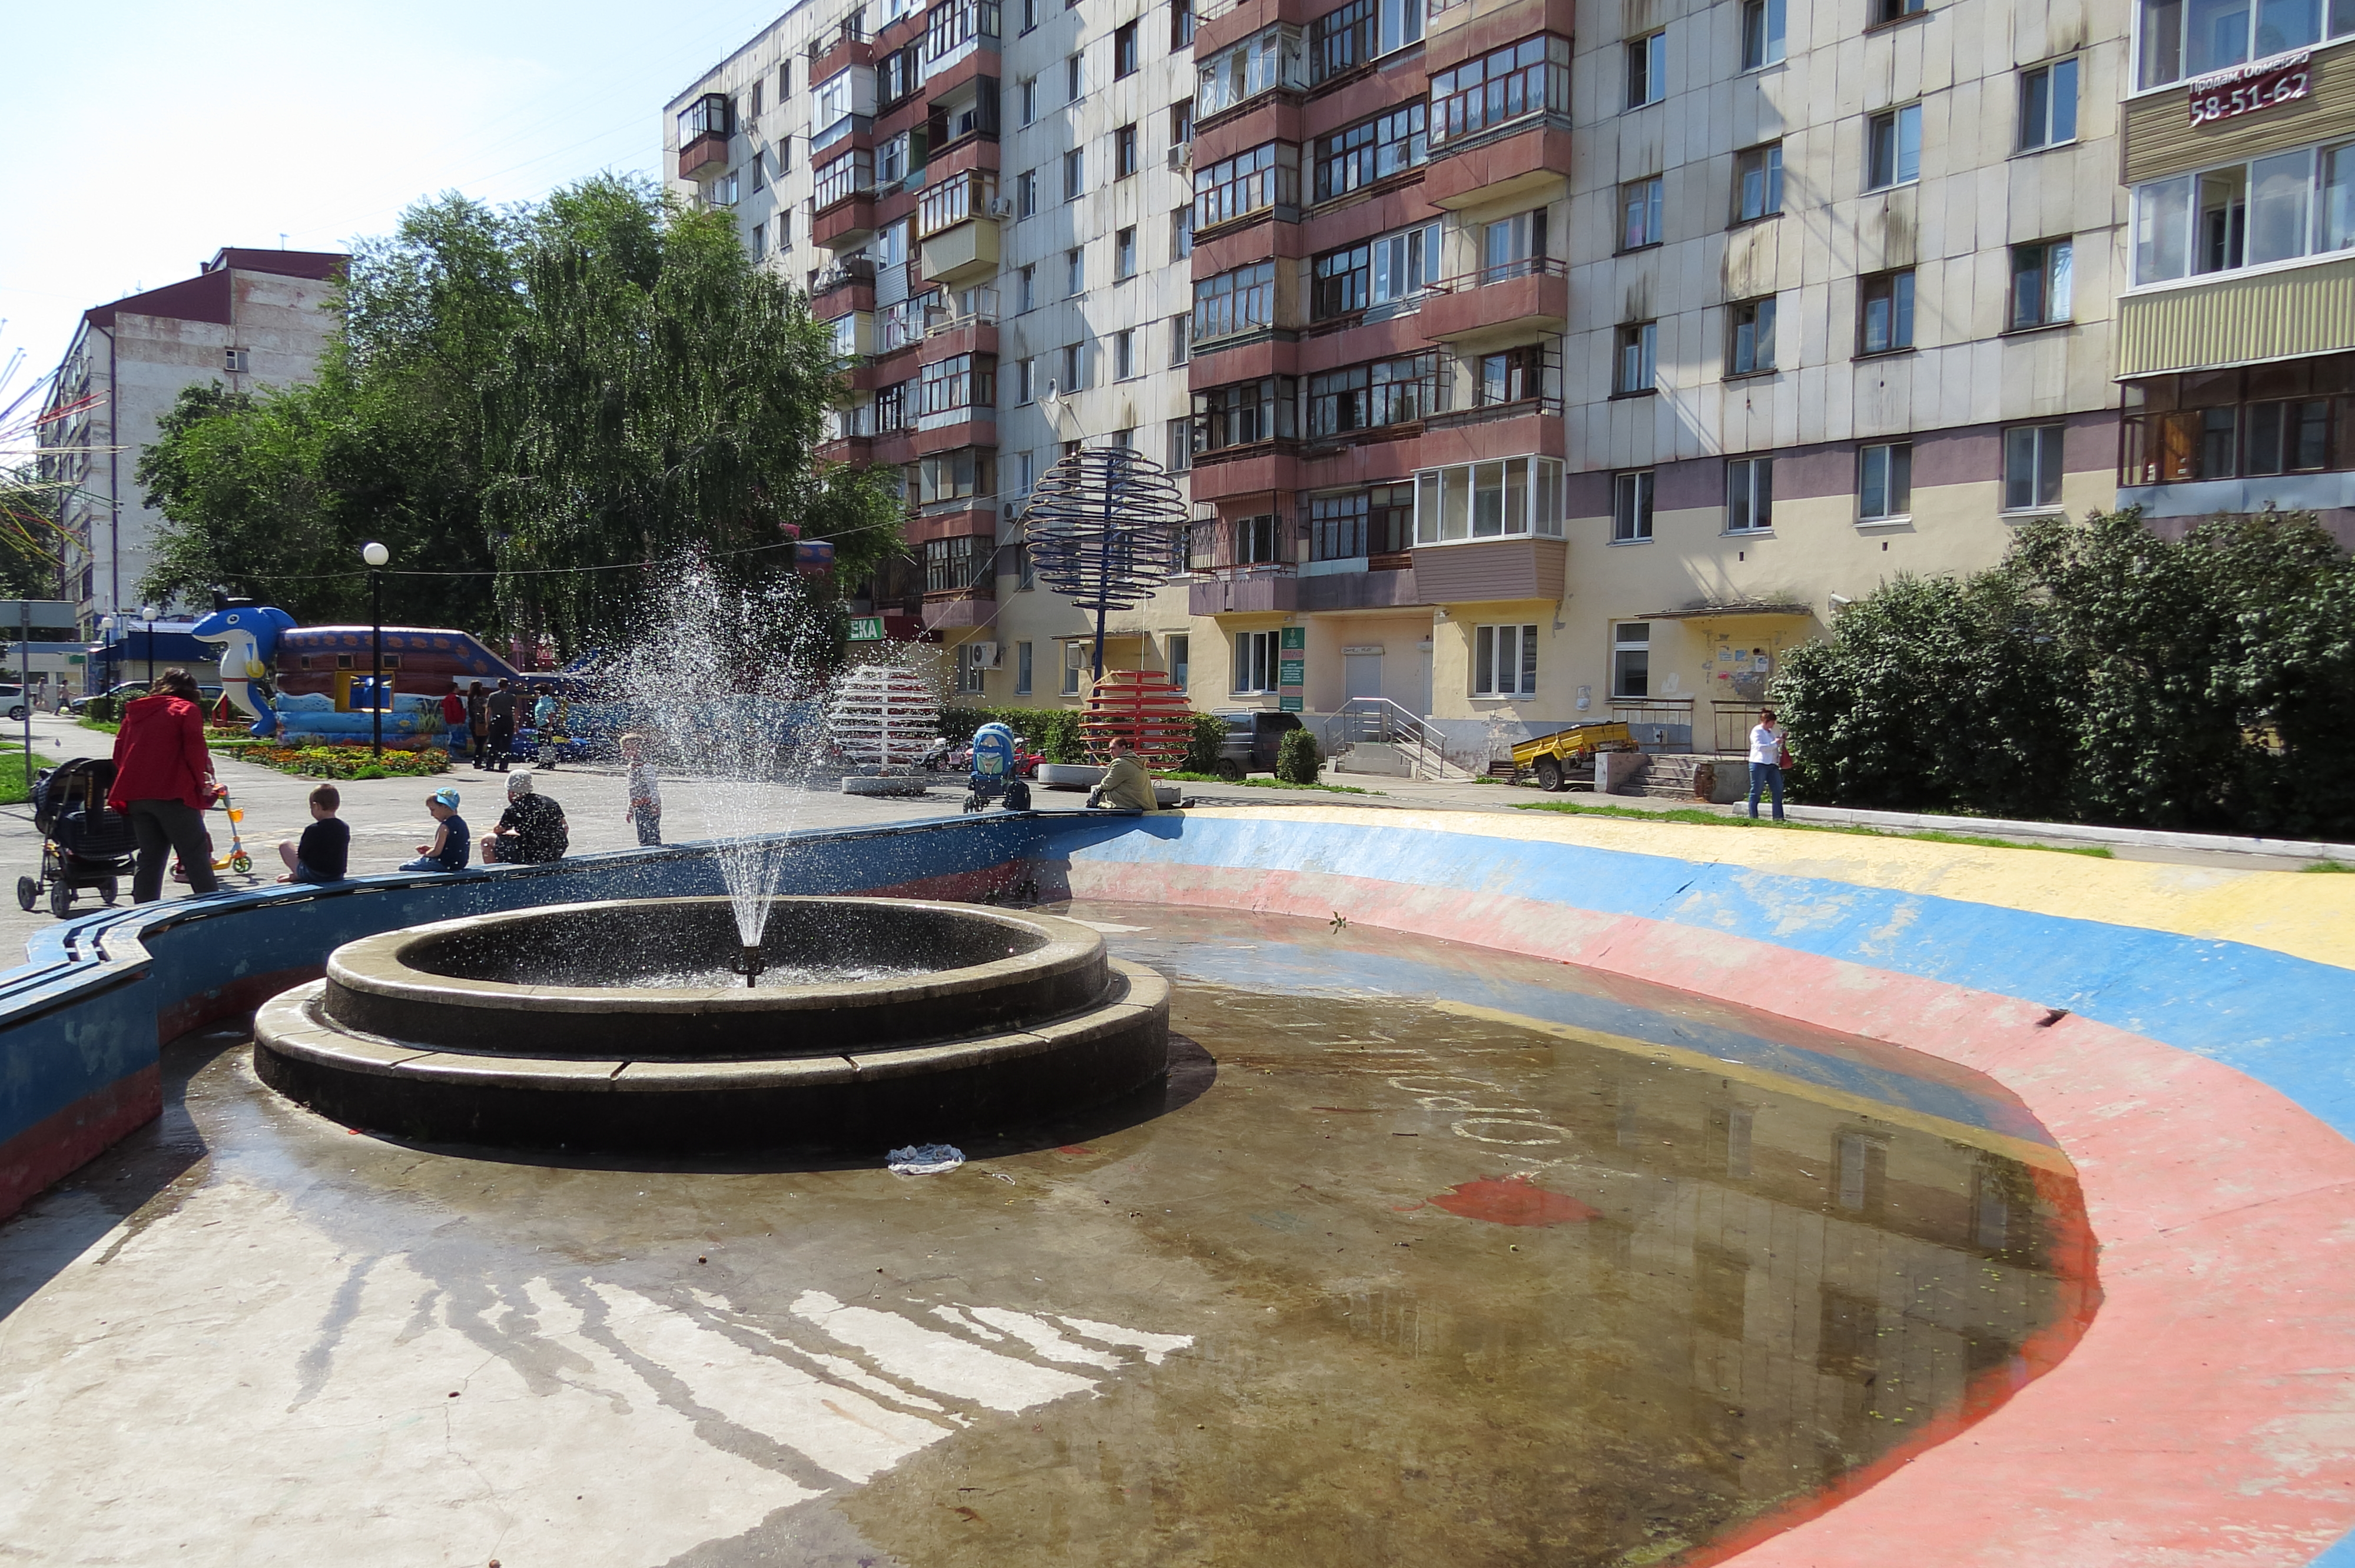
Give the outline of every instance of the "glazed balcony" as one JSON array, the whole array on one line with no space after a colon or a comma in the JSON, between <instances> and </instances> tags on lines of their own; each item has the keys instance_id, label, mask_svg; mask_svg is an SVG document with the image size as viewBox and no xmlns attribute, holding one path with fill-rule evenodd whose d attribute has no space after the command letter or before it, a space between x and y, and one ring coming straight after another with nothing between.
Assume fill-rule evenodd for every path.
<instances>
[{"instance_id":1,"label":"glazed balcony","mask_svg":"<svg viewBox=\"0 0 2355 1568\"><path fill-rule=\"evenodd\" d=\"M849 67L871 64L873 57L873 42L862 29L847 22L811 42L807 50L810 62L807 79L814 82L823 82Z\"/></svg>"},{"instance_id":2,"label":"glazed balcony","mask_svg":"<svg viewBox=\"0 0 2355 1568\"><path fill-rule=\"evenodd\" d=\"M715 170L724 170L729 161L729 136L706 133L679 147L678 175L683 180L697 180Z\"/></svg>"},{"instance_id":3,"label":"glazed balcony","mask_svg":"<svg viewBox=\"0 0 2355 1568\"><path fill-rule=\"evenodd\" d=\"M1560 600L1565 589L1567 543L1558 538L1522 536L1416 547L1412 553L1414 582L1423 602L1437 604L1514 600Z\"/></svg>"},{"instance_id":4,"label":"glazed balcony","mask_svg":"<svg viewBox=\"0 0 2355 1568\"><path fill-rule=\"evenodd\" d=\"M811 228L816 245L840 250L861 245L873 237L879 226L874 195L861 190L840 198L815 213Z\"/></svg>"},{"instance_id":5,"label":"glazed balcony","mask_svg":"<svg viewBox=\"0 0 2355 1568\"><path fill-rule=\"evenodd\" d=\"M1469 346L1485 342L1501 343L1539 334L1559 334L1566 329L1569 301L1566 263L1559 259L1535 258L1439 281L1424 295L1418 326L1430 341Z\"/></svg>"},{"instance_id":6,"label":"glazed balcony","mask_svg":"<svg viewBox=\"0 0 2355 1568\"><path fill-rule=\"evenodd\" d=\"M1424 200L1443 209L1456 209L1522 197L1543 197L1560 190L1573 170L1572 135L1566 122L1545 117L1509 127L1492 138L1453 141L1444 150L1434 145L1421 191Z\"/></svg>"},{"instance_id":7,"label":"glazed balcony","mask_svg":"<svg viewBox=\"0 0 2355 1568\"><path fill-rule=\"evenodd\" d=\"M870 258L860 256L841 259L821 275L812 292L812 313L822 319L832 319L854 311L873 312L877 268Z\"/></svg>"}]
</instances>

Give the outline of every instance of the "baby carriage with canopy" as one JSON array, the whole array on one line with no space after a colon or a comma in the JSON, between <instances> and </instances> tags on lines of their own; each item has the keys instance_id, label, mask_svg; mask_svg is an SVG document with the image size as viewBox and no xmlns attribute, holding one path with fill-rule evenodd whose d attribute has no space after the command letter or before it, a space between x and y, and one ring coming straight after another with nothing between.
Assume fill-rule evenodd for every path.
<instances>
[{"instance_id":1,"label":"baby carriage with canopy","mask_svg":"<svg viewBox=\"0 0 2355 1568\"><path fill-rule=\"evenodd\" d=\"M70 915L76 889L97 887L105 905L116 903L119 878L133 873L137 844L129 818L108 808L107 796L115 779L115 764L109 758L80 758L37 773L30 793L35 824L44 838L39 876L19 876L16 891L20 907L30 912L46 890L51 913L61 919Z\"/></svg>"}]
</instances>

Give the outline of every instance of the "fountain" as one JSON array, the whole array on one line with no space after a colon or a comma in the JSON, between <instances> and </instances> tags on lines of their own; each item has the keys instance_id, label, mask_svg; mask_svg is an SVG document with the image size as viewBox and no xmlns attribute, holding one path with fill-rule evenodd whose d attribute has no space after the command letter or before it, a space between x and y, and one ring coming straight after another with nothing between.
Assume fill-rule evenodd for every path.
<instances>
[{"instance_id":1,"label":"fountain","mask_svg":"<svg viewBox=\"0 0 2355 1568\"><path fill-rule=\"evenodd\" d=\"M1095 930L1054 916L903 899L780 896L790 829L824 744L825 684L794 643L810 619L796 586L734 591L693 564L677 572L657 619L670 627L606 661L608 686L631 695L632 723L660 738L709 838L726 893L719 896L608 900L474 916L363 938L331 953L324 979L279 994L255 1018L255 1070L272 1088L346 1126L425 1140L654 1152L762 1148L859 1153L1038 1121L1126 1094L1166 1070L1168 986L1151 968L1111 959Z\"/></svg>"}]
</instances>

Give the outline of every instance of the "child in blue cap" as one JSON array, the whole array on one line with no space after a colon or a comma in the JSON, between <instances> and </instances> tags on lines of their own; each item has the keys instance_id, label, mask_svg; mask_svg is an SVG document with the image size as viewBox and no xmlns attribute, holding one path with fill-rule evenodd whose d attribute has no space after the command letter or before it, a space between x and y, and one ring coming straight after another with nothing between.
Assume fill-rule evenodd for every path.
<instances>
[{"instance_id":1,"label":"child in blue cap","mask_svg":"<svg viewBox=\"0 0 2355 1568\"><path fill-rule=\"evenodd\" d=\"M461 799L457 789L443 786L432 793L427 800L429 810L438 822L437 833L430 843L417 846L420 858L399 867L405 872L455 871L466 868L470 853L469 829L456 810Z\"/></svg>"}]
</instances>

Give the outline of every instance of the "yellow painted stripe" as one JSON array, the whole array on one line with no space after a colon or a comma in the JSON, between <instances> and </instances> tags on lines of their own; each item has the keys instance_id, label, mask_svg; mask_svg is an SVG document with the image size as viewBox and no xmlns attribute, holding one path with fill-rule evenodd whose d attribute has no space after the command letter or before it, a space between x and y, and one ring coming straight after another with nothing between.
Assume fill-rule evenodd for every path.
<instances>
[{"instance_id":1,"label":"yellow painted stripe","mask_svg":"<svg viewBox=\"0 0 2355 1568\"><path fill-rule=\"evenodd\" d=\"M1640 821L1537 811L1443 812L1320 806L1282 810L1220 811L1221 818L1249 814L1272 823L1317 821L1359 827L1452 833L1526 842L1548 842L1729 865L1766 874L1813 878L2197 938L2235 941L2333 966L2355 969L2355 875L2181 865L1883 837Z\"/></svg>"},{"instance_id":2,"label":"yellow painted stripe","mask_svg":"<svg viewBox=\"0 0 2355 1568\"><path fill-rule=\"evenodd\" d=\"M1762 1090L1810 1101L1848 1115L1869 1118L1980 1149L2019 1162L2073 1177L2075 1172L2064 1154L2055 1148L1690 1050L1594 1031L1491 1008L1442 999L1433 1003L1434 1010L1469 1019L1514 1027L1733 1080Z\"/></svg>"}]
</instances>

